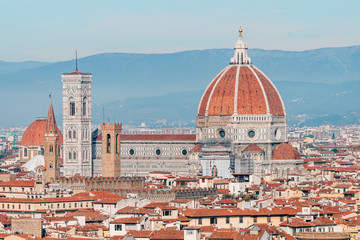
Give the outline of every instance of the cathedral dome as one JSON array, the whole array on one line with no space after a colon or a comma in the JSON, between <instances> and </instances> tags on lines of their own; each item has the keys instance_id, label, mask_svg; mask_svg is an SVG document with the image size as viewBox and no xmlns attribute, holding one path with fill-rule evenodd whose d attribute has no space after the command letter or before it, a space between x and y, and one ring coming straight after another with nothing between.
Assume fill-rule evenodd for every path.
<instances>
[{"instance_id":1,"label":"cathedral dome","mask_svg":"<svg viewBox=\"0 0 360 240\"><path fill-rule=\"evenodd\" d=\"M251 60L247 55L247 47L242 37L242 30L240 30L240 35L235 47L235 53L230 64L217 75L208 86L203 95L198 108L198 116L228 116L242 114L269 114L279 116L285 116L285 107L278 91L269 78L257 68L251 64Z\"/></svg>"},{"instance_id":2,"label":"cathedral dome","mask_svg":"<svg viewBox=\"0 0 360 240\"><path fill-rule=\"evenodd\" d=\"M285 143L282 143L280 144L274 148L272 160L300 160L301 158L300 154L294 147L289 144Z\"/></svg>"},{"instance_id":3,"label":"cathedral dome","mask_svg":"<svg viewBox=\"0 0 360 240\"><path fill-rule=\"evenodd\" d=\"M21 146L43 146L44 144L44 136L47 125L47 120L45 119L38 119L33 122L26 130L23 135L21 142ZM59 130L57 126L56 127L59 137L59 145L63 145L63 137L60 130Z\"/></svg>"}]
</instances>

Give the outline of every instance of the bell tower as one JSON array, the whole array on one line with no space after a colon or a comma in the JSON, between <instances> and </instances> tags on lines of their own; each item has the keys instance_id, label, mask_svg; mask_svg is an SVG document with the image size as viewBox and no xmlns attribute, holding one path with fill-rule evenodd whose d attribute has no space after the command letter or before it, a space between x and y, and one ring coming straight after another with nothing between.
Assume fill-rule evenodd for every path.
<instances>
[{"instance_id":1,"label":"bell tower","mask_svg":"<svg viewBox=\"0 0 360 240\"><path fill-rule=\"evenodd\" d=\"M101 124L102 138L102 177L120 177L121 170L120 161L120 139L122 128L122 124L115 124L117 123L109 124Z\"/></svg>"},{"instance_id":2,"label":"bell tower","mask_svg":"<svg viewBox=\"0 0 360 240\"><path fill-rule=\"evenodd\" d=\"M79 72L76 66L75 72L62 74L61 78L63 86L63 130L64 142L63 146L64 172L64 176L72 176L79 173L82 176L92 176L92 162L91 139L91 94L92 74Z\"/></svg>"},{"instance_id":3,"label":"bell tower","mask_svg":"<svg viewBox=\"0 0 360 240\"><path fill-rule=\"evenodd\" d=\"M59 137L56 124L52 103L51 96L50 98L50 102L47 119L45 132L44 137L44 155L45 167L44 178L45 182L50 182L55 179L60 177L60 171L58 162L59 152Z\"/></svg>"}]
</instances>

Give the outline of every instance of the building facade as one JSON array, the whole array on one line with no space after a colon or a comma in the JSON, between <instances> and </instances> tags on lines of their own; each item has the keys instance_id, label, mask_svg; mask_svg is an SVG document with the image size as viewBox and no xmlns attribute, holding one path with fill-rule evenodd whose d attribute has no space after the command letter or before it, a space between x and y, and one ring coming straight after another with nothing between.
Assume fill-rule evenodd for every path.
<instances>
[{"instance_id":1,"label":"building facade","mask_svg":"<svg viewBox=\"0 0 360 240\"><path fill-rule=\"evenodd\" d=\"M82 176L92 176L91 126L91 94L92 74L88 73L82 73L77 70L71 73L62 74L61 78L63 86L63 125L64 139L63 154L64 164L63 172L64 176L72 176L79 173Z\"/></svg>"},{"instance_id":2,"label":"building facade","mask_svg":"<svg viewBox=\"0 0 360 240\"><path fill-rule=\"evenodd\" d=\"M287 141L287 132L285 107L280 95L275 86L267 76L252 64L247 52L247 45L244 40L240 28L239 37L234 48L234 56L227 67L222 70L211 82L205 91L199 104L196 129L197 141L201 144L202 148L198 155L204 175L209 175L230 178L233 173L253 173L258 176L262 176L273 171L273 151L276 146ZM288 165L293 159L284 159ZM278 161L276 166L282 165Z\"/></svg>"}]
</instances>

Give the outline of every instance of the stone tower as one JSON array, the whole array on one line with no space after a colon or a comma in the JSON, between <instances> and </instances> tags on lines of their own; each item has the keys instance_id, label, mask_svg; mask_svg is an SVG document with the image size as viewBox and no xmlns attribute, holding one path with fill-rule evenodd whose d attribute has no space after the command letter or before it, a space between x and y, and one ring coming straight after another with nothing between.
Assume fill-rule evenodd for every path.
<instances>
[{"instance_id":1,"label":"stone tower","mask_svg":"<svg viewBox=\"0 0 360 240\"><path fill-rule=\"evenodd\" d=\"M48 113L45 132L44 137L44 161L45 167L44 178L45 182L49 182L53 179L54 180L60 176L60 171L58 162L59 152L59 135L57 129L53 108L51 98Z\"/></svg>"},{"instance_id":2,"label":"stone tower","mask_svg":"<svg viewBox=\"0 0 360 240\"><path fill-rule=\"evenodd\" d=\"M121 166L120 165L120 136L122 128L122 125L113 123L114 124L101 124L102 138L102 177L120 177Z\"/></svg>"},{"instance_id":3,"label":"stone tower","mask_svg":"<svg viewBox=\"0 0 360 240\"><path fill-rule=\"evenodd\" d=\"M92 162L91 139L91 92L92 74L79 72L77 69L71 73L62 74L61 78L63 86L63 122L64 142L63 146L64 172L64 176L72 176L79 173L82 176L92 176Z\"/></svg>"}]
</instances>

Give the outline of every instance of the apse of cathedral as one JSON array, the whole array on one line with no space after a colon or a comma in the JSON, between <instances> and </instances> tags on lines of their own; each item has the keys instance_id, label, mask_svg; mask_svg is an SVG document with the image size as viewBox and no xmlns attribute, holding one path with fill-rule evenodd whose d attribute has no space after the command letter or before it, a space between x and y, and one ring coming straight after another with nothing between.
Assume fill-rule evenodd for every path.
<instances>
[{"instance_id":1,"label":"apse of cathedral","mask_svg":"<svg viewBox=\"0 0 360 240\"><path fill-rule=\"evenodd\" d=\"M86 177L92 177L146 176L155 171L166 172L179 176L216 176L224 178L231 178L233 174L253 174L258 177L262 177L268 174L273 174L279 177L286 177L291 173L304 171L302 165L303 161L296 149L287 143L287 131L285 106L277 89L268 77L259 69L253 65L247 51L247 45L244 40L242 30L240 27L239 36L234 48L234 55L227 67L220 71L209 84L200 100L197 116L196 134L121 134L122 126L117 123L104 123L96 130L91 133L92 105L91 94L92 74L79 72L77 68L73 73L62 74L61 79L63 86L63 135L55 124L53 130L57 132L57 143L59 147L56 156L63 159L63 166L60 170L62 176L71 176L78 175ZM20 155L22 162L33 161L38 156L45 155L45 159L50 159L47 152L47 142L55 138L48 138L47 120L34 121L24 133ZM58 177L58 173L54 171L54 176Z\"/></svg>"}]
</instances>

